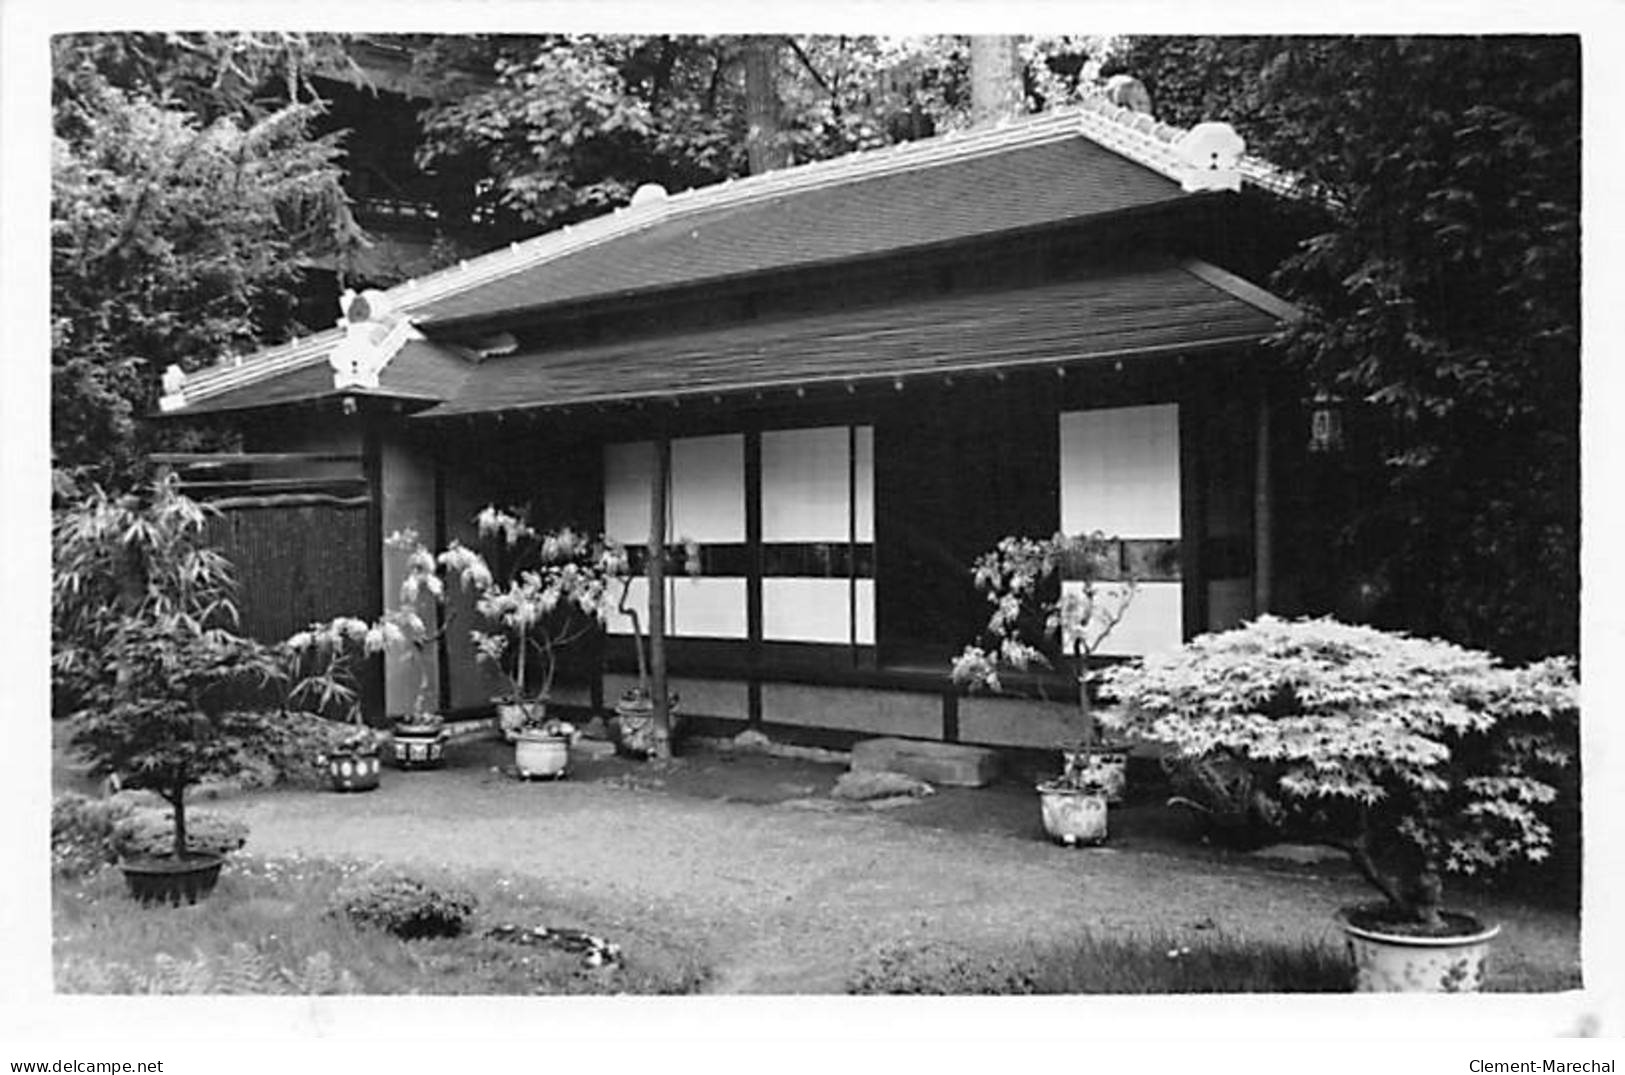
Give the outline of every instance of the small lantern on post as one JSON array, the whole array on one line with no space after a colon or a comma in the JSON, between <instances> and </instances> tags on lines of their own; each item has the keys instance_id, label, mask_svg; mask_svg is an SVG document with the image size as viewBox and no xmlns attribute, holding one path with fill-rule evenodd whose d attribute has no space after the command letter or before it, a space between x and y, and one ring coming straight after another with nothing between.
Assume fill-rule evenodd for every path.
<instances>
[{"instance_id":1,"label":"small lantern on post","mask_svg":"<svg viewBox=\"0 0 1625 1075\"><path fill-rule=\"evenodd\" d=\"M1310 452L1323 454L1341 451L1344 445L1343 399L1325 390L1317 390L1310 404L1310 435L1308 448Z\"/></svg>"}]
</instances>

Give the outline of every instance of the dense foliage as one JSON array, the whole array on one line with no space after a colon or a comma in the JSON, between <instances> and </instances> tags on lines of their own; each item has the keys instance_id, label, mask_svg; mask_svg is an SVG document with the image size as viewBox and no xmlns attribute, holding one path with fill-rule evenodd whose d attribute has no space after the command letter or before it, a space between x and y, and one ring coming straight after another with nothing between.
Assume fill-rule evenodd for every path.
<instances>
[{"instance_id":1,"label":"dense foliage","mask_svg":"<svg viewBox=\"0 0 1625 1075\"><path fill-rule=\"evenodd\" d=\"M1278 807L1283 828L1343 849L1401 919L1437 925L1442 874L1477 874L1521 860L1540 861L1548 855L1553 835L1545 814L1557 796L1551 778L1575 757L1577 691L1570 662L1556 658L1519 668L1506 668L1490 655L1449 644L1324 620L1286 621L1265 617L1241 629L1198 637L1179 651L1107 670L1104 687L1127 707L1101 717L1112 729L1170 744L1186 757L1231 759L1246 764Z\"/></svg>"},{"instance_id":2,"label":"dense foliage","mask_svg":"<svg viewBox=\"0 0 1625 1075\"><path fill-rule=\"evenodd\" d=\"M968 47L964 37L602 35L494 37L474 36L423 39L420 66L428 73L477 70L490 75L490 87L435 107L425 114L426 138L419 159L428 166L474 161L489 181L484 190L487 210L516 216L530 226L555 226L625 205L638 185L656 182L675 192L774 167L823 159L965 126L970 110ZM1051 106L1070 97L1105 47L1100 38L1061 36L1024 39L1021 46L1026 108Z\"/></svg>"},{"instance_id":3,"label":"dense foliage","mask_svg":"<svg viewBox=\"0 0 1625 1075\"><path fill-rule=\"evenodd\" d=\"M1274 287L1308 313L1285 337L1285 354L1313 382L1353 403L1349 450L1316 510L1328 520L1327 532L1296 535L1302 543L1335 542L1340 577L1358 576L1375 622L1451 638L1519 660L1578 651L1579 387L1579 55L1577 37L1142 38L1130 40L1106 69L1128 69L1147 82L1160 116L1180 124L1223 118L1240 128L1253 152L1294 175L1330 211L1275 277Z\"/></svg>"},{"instance_id":4,"label":"dense foliage","mask_svg":"<svg viewBox=\"0 0 1625 1075\"><path fill-rule=\"evenodd\" d=\"M253 748L265 735L265 716L233 708L243 689L262 687L278 674L277 663L264 647L235 633L230 566L218 552L202 543L206 509L177 493L173 476L165 476L144 493L113 496L97 488L53 518L53 691L55 708L72 715L72 747L91 764L92 776L114 776L126 787L157 791L175 808L174 851L179 857L186 849L184 802L186 790L203 778L235 776L251 764Z\"/></svg>"},{"instance_id":5,"label":"dense foliage","mask_svg":"<svg viewBox=\"0 0 1625 1075\"><path fill-rule=\"evenodd\" d=\"M141 457L158 433L137 420L156 407L160 374L173 363L189 371L295 331L293 292L303 259L361 242L340 188L339 141L309 133L321 106L301 90L298 61L313 62L313 44L298 38L259 39L244 35L64 35L53 42L52 265L52 446L55 465L83 469L100 484L123 488L141 473Z\"/></svg>"},{"instance_id":6,"label":"dense foliage","mask_svg":"<svg viewBox=\"0 0 1625 1075\"><path fill-rule=\"evenodd\" d=\"M333 910L357 925L380 929L407 940L433 937L455 937L463 932L476 906L476 897L464 891L430 883L403 873L358 880L335 893Z\"/></svg>"}]
</instances>

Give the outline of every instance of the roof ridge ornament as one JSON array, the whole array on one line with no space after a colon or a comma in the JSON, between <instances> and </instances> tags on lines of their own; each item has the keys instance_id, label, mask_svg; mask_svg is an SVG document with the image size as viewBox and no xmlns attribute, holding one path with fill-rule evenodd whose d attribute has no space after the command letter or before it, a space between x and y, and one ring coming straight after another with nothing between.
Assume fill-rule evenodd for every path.
<instances>
[{"instance_id":1,"label":"roof ridge ornament","mask_svg":"<svg viewBox=\"0 0 1625 1075\"><path fill-rule=\"evenodd\" d=\"M159 401L160 412L168 412L185 407L188 403L185 392L187 373L180 365L171 363L164 371L161 380L162 394Z\"/></svg>"},{"instance_id":2,"label":"roof ridge ornament","mask_svg":"<svg viewBox=\"0 0 1625 1075\"><path fill-rule=\"evenodd\" d=\"M1210 121L1196 124L1174 146L1175 152L1189 170L1181 179L1182 189L1188 192L1223 190L1239 192L1242 178L1241 162L1245 152L1245 141L1228 123Z\"/></svg>"},{"instance_id":3,"label":"roof ridge ornament","mask_svg":"<svg viewBox=\"0 0 1625 1075\"><path fill-rule=\"evenodd\" d=\"M328 362L334 372L334 388L377 388L382 370L399 349L415 332L410 322L382 291L369 290L359 293L347 288L340 297L340 305L344 315L339 324L346 334L328 354Z\"/></svg>"}]
</instances>

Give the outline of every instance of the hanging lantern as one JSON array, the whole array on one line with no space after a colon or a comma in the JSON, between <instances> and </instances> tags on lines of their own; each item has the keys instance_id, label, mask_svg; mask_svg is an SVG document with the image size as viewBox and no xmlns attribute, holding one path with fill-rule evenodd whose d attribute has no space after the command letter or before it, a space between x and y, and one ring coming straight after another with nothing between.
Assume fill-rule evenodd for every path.
<instances>
[{"instance_id":1,"label":"hanging lantern","mask_svg":"<svg viewBox=\"0 0 1625 1075\"><path fill-rule=\"evenodd\" d=\"M1309 451L1317 453L1327 453L1341 451L1344 442L1342 399L1324 391L1318 391L1310 402L1310 426Z\"/></svg>"}]
</instances>

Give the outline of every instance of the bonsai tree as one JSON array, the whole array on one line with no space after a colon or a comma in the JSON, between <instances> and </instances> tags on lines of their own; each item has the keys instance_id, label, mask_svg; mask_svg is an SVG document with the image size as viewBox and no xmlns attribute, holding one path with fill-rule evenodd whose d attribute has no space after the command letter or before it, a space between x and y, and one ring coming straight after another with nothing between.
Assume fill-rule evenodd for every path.
<instances>
[{"instance_id":1,"label":"bonsai tree","mask_svg":"<svg viewBox=\"0 0 1625 1075\"><path fill-rule=\"evenodd\" d=\"M617 570L617 552L568 528L546 533L536 530L513 514L489 506L476 517L479 537L491 547L489 558L455 542L436 559L476 595L475 608L489 628L471 631L477 658L497 671L507 688L502 700L520 708L522 727L541 727L546 723L545 710L557 670L560 651L601 628L608 609L608 583Z\"/></svg>"},{"instance_id":2,"label":"bonsai tree","mask_svg":"<svg viewBox=\"0 0 1625 1075\"><path fill-rule=\"evenodd\" d=\"M646 651L646 641L640 616L636 608L628 604L632 582L637 577L630 572L630 560L623 546L616 544L610 546L610 574L622 582L616 610L631 621L638 674L638 684L623 694L622 702L630 707L648 711L653 706L653 694L651 686L650 663ZM683 538L684 572L691 577L700 575L701 565L699 544L690 538Z\"/></svg>"},{"instance_id":3,"label":"bonsai tree","mask_svg":"<svg viewBox=\"0 0 1625 1075\"><path fill-rule=\"evenodd\" d=\"M249 691L265 687L279 672L268 649L233 632L237 620L229 561L203 541L208 508L180 495L174 475L164 475L143 493L114 496L96 487L53 517L53 679L68 681L75 695L71 746L90 763L94 775L111 777L124 787L155 790L174 810L173 856L184 859L187 852L185 801L188 789L205 778L239 775L252 749L269 736L265 716L237 708Z\"/></svg>"},{"instance_id":4,"label":"bonsai tree","mask_svg":"<svg viewBox=\"0 0 1625 1075\"><path fill-rule=\"evenodd\" d=\"M972 571L974 584L994 609L980 638L953 661L951 676L955 683L974 689L1003 690L999 672L1003 666L1023 671L1036 664L1043 667L1070 666L1078 685L1085 744L1099 745L1100 735L1091 700L1094 655L1125 616L1136 592L1137 582L1120 564L1120 542L1098 531L1079 535L1056 534L1046 539L1007 537L977 560ZM1064 573L1077 586L1063 586L1059 576Z\"/></svg>"},{"instance_id":5,"label":"bonsai tree","mask_svg":"<svg viewBox=\"0 0 1625 1075\"><path fill-rule=\"evenodd\" d=\"M1453 933L1441 914L1442 877L1448 873L1475 874L1517 860L1539 861L1548 855L1553 834L1541 811L1557 798L1549 775L1573 760L1577 691L1572 664L1554 658L1522 668L1504 668L1490 655L1449 644L1322 619L1287 621L1265 616L1241 629L1198 637L1177 652L1107 671L1104 689L1128 705L1103 719L1114 728L1169 743L1187 757L1225 755L1245 763L1280 805L1287 832L1340 848L1384 899L1375 921L1421 932Z\"/></svg>"}]
</instances>

